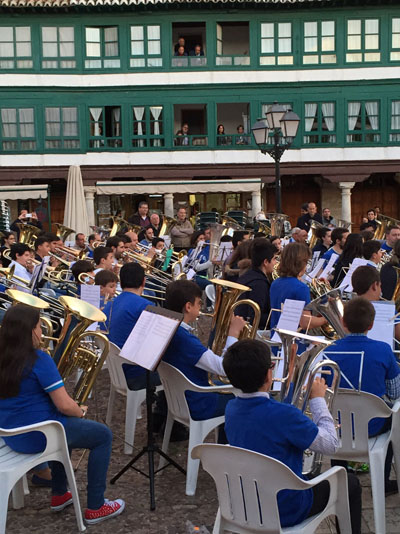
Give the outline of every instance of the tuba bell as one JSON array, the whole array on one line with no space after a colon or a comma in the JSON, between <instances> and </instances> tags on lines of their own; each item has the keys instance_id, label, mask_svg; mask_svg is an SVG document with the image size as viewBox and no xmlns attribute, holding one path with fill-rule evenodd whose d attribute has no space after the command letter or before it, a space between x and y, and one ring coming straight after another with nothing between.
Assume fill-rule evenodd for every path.
<instances>
[{"instance_id":1,"label":"tuba bell","mask_svg":"<svg viewBox=\"0 0 400 534\"><path fill-rule=\"evenodd\" d=\"M316 298L307 305L305 309L321 315L329 322L321 327L322 333L324 335L329 339L338 339L343 338L346 334L342 322L344 306L341 296L340 291L335 289Z\"/></svg>"},{"instance_id":2,"label":"tuba bell","mask_svg":"<svg viewBox=\"0 0 400 534\"><path fill-rule=\"evenodd\" d=\"M109 233L109 237L113 237L114 236L125 229L125 231L132 231L138 234L139 234L142 229L140 226L130 223L121 217L117 216L112 216L113 225Z\"/></svg>"},{"instance_id":3,"label":"tuba bell","mask_svg":"<svg viewBox=\"0 0 400 534\"><path fill-rule=\"evenodd\" d=\"M25 223L17 223L17 227L18 227L20 231L19 238L19 242L27 245L32 248L33 248L37 237L41 234L41 230L35 226Z\"/></svg>"},{"instance_id":4,"label":"tuba bell","mask_svg":"<svg viewBox=\"0 0 400 534\"><path fill-rule=\"evenodd\" d=\"M378 224L376 230L375 229L373 240L384 240L386 232L391 226L400 226L400 220L395 219L386 215L380 214L376 220Z\"/></svg>"},{"instance_id":5,"label":"tuba bell","mask_svg":"<svg viewBox=\"0 0 400 534\"><path fill-rule=\"evenodd\" d=\"M315 247L319 238L319 237L318 233L320 228L323 228L323 225L317 221L311 220L309 223L310 229L308 233L308 245L311 250Z\"/></svg>"},{"instance_id":6,"label":"tuba bell","mask_svg":"<svg viewBox=\"0 0 400 534\"><path fill-rule=\"evenodd\" d=\"M161 229L160 227L159 236L161 237L165 235L170 235L171 230L178 222L176 219L163 215L162 220Z\"/></svg>"},{"instance_id":7,"label":"tuba bell","mask_svg":"<svg viewBox=\"0 0 400 534\"><path fill-rule=\"evenodd\" d=\"M60 223L54 223L57 229L56 232L57 237L64 242L67 240L68 236L74 233L76 233L76 231Z\"/></svg>"}]
</instances>

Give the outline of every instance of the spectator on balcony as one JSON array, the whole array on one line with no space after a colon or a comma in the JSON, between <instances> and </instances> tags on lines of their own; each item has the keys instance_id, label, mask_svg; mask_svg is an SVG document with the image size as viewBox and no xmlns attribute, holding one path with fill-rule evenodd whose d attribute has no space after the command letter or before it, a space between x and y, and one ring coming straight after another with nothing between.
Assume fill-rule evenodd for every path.
<instances>
[{"instance_id":1,"label":"spectator on balcony","mask_svg":"<svg viewBox=\"0 0 400 534\"><path fill-rule=\"evenodd\" d=\"M175 45L174 50L175 55L177 55L176 52L178 51L179 47L183 47L185 50L185 38L183 36L179 36L178 41Z\"/></svg>"},{"instance_id":2,"label":"spectator on balcony","mask_svg":"<svg viewBox=\"0 0 400 534\"><path fill-rule=\"evenodd\" d=\"M175 53L174 52L174 56L179 57L188 56L188 54L185 49L184 46L179 46L179 47Z\"/></svg>"},{"instance_id":3,"label":"spectator on balcony","mask_svg":"<svg viewBox=\"0 0 400 534\"><path fill-rule=\"evenodd\" d=\"M219 124L217 128L217 144L218 146L229 145L231 144L231 138L225 135L225 131L224 126L223 124Z\"/></svg>"},{"instance_id":4,"label":"spectator on balcony","mask_svg":"<svg viewBox=\"0 0 400 534\"><path fill-rule=\"evenodd\" d=\"M242 124L241 124L237 126L237 131L236 144L244 145L248 145L249 143L249 138L245 136L244 135L244 128Z\"/></svg>"},{"instance_id":5,"label":"spectator on balcony","mask_svg":"<svg viewBox=\"0 0 400 534\"><path fill-rule=\"evenodd\" d=\"M190 144L188 134L189 136L189 127L187 123L184 123L181 128L181 129L177 131L176 135L177 137L175 140L175 145L178 146L187 146Z\"/></svg>"},{"instance_id":6,"label":"spectator on balcony","mask_svg":"<svg viewBox=\"0 0 400 534\"><path fill-rule=\"evenodd\" d=\"M195 45L194 49L190 51L190 56L200 57L204 56L204 52L202 49L201 45L197 44L198 45Z\"/></svg>"}]
</instances>

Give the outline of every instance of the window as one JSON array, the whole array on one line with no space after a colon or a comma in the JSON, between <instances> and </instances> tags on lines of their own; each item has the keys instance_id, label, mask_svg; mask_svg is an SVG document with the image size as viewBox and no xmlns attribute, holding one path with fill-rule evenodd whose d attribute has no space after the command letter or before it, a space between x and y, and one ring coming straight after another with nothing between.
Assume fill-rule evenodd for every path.
<instances>
[{"instance_id":1,"label":"window","mask_svg":"<svg viewBox=\"0 0 400 534\"><path fill-rule=\"evenodd\" d=\"M348 125L348 132L346 139L347 143L371 143L380 142L379 123L379 101L369 101L367 102L349 102L347 107Z\"/></svg>"},{"instance_id":2,"label":"window","mask_svg":"<svg viewBox=\"0 0 400 534\"><path fill-rule=\"evenodd\" d=\"M325 64L336 63L335 44L335 21L322 21L318 22L314 21L304 22L304 45L303 64Z\"/></svg>"},{"instance_id":3,"label":"window","mask_svg":"<svg viewBox=\"0 0 400 534\"><path fill-rule=\"evenodd\" d=\"M305 134L303 138L304 144L331 144L336 143L336 138L335 107L335 103L331 102L325 103L305 103Z\"/></svg>"},{"instance_id":4,"label":"window","mask_svg":"<svg viewBox=\"0 0 400 534\"><path fill-rule=\"evenodd\" d=\"M396 142L396 143L400 142L400 100L396 100L391 102L391 124L389 138L389 142Z\"/></svg>"},{"instance_id":5,"label":"window","mask_svg":"<svg viewBox=\"0 0 400 534\"><path fill-rule=\"evenodd\" d=\"M75 55L74 32L74 27L42 27L42 68L45 69L58 69L56 68L68 69L76 67Z\"/></svg>"},{"instance_id":6,"label":"window","mask_svg":"<svg viewBox=\"0 0 400 534\"><path fill-rule=\"evenodd\" d=\"M174 104L174 120L173 129L175 135L174 138L174 146L186 149L189 147L203 147L208 145L208 140L207 133L208 129L207 124L207 105L203 104Z\"/></svg>"},{"instance_id":7,"label":"window","mask_svg":"<svg viewBox=\"0 0 400 534\"><path fill-rule=\"evenodd\" d=\"M380 61L381 55L379 51L379 19L369 19L363 20L359 19L347 20L347 46L346 61L350 63L353 62L371 62Z\"/></svg>"},{"instance_id":8,"label":"window","mask_svg":"<svg viewBox=\"0 0 400 534\"><path fill-rule=\"evenodd\" d=\"M106 106L102 107L89 107L90 121L90 132L89 147L94 149L107 148L119 148L123 146L121 134L121 108L118 106Z\"/></svg>"},{"instance_id":9,"label":"window","mask_svg":"<svg viewBox=\"0 0 400 534\"><path fill-rule=\"evenodd\" d=\"M392 18L392 26L391 47L390 60L395 61L400 61L400 18Z\"/></svg>"},{"instance_id":10,"label":"window","mask_svg":"<svg viewBox=\"0 0 400 534\"><path fill-rule=\"evenodd\" d=\"M36 149L35 129L34 118L34 108L3 108L0 115L1 119L1 146L3 151L30 151Z\"/></svg>"},{"instance_id":11,"label":"window","mask_svg":"<svg viewBox=\"0 0 400 534\"><path fill-rule=\"evenodd\" d=\"M86 27L86 54L85 67L97 69L104 68L119 68L120 66L118 36L118 27Z\"/></svg>"},{"instance_id":12,"label":"window","mask_svg":"<svg viewBox=\"0 0 400 534\"><path fill-rule=\"evenodd\" d=\"M261 55L259 59L260 65L293 65L292 44L292 24L289 22L283 22L281 23L261 23Z\"/></svg>"},{"instance_id":13,"label":"window","mask_svg":"<svg viewBox=\"0 0 400 534\"><path fill-rule=\"evenodd\" d=\"M161 46L161 40L160 25L149 25L147 26L131 26L131 53L130 66L135 68L148 67L162 67Z\"/></svg>"},{"instance_id":14,"label":"window","mask_svg":"<svg viewBox=\"0 0 400 534\"><path fill-rule=\"evenodd\" d=\"M229 66L250 65L249 46L249 22L231 22L229 23L217 23L217 49L216 66Z\"/></svg>"},{"instance_id":15,"label":"window","mask_svg":"<svg viewBox=\"0 0 400 534\"><path fill-rule=\"evenodd\" d=\"M45 107L45 149L76 149L80 148L78 128L78 111L76 107Z\"/></svg>"},{"instance_id":16,"label":"window","mask_svg":"<svg viewBox=\"0 0 400 534\"><path fill-rule=\"evenodd\" d=\"M23 27L0 27L0 69L29 69L33 67L31 44L31 28L27 26Z\"/></svg>"},{"instance_id":17,"label":"window","mask_svg":"<svg viewBox=\"0 0 400 534\"><path fill-rule=\"evenodd\" d=\"M195 22L180 22L172 24L172 53L171 66L180 68L189 67L203 67L207 65L206 34L206 23L197 21Z\"/></svg>"},{"instance_id":18,"label":"window","mask_svg":"<svg viewBox=\"0 0 400 534\"><path fill-rule=\"evenodd\" d=\"M132 106L133 130L132 146L137 148L150 147L159 147L164 146L163 110L163 106Z\"/></svg>"},{"instance_id":19,"label":"window","mask_svg":"<svg viewBox=\"0 0 400 534\"><path fill-rule=\"evenodd\" d=\"M216 144L218 148L224 148L228 147L237 149L238 148L247 147L252 144L251 128L250 121L250 103L238 102L236 103L216 103L216 110L217 112L216 117L217 121L215 126L216 136Z\"/></svg>"}]
</instances>

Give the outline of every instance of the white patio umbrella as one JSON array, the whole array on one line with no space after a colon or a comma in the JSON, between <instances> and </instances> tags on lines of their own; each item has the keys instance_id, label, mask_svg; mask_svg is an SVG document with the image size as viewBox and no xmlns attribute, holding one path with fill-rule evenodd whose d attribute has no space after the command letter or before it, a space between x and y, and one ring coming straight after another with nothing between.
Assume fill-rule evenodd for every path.
<instances>
[{"instance_id":1,"label":"white patio umbrella","mask_svg":"<svg viewBox=\"0 0 400 534\"><path fill-rule=\"evenodd\" d=\"M78 233L84 233L87 237L90 231L84 193L81 171L79 166L73 165L69 169L68 174L66 198L63 224L68 227L75 230ZM73 240L73 234L68 238Z\"/></svg>"}]
</instances>

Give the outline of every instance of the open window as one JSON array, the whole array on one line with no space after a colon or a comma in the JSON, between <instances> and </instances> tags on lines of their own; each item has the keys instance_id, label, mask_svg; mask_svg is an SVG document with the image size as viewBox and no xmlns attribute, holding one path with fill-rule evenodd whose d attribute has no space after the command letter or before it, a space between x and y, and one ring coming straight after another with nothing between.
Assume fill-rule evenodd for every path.
<instances>
[{"instance_id":1,"label":"open window","mask_svg":"<svg viewBox=\"0 0 400 534\"><path fill-rule=\"evenodd\" d=\"M250 65L249 22L222 22L217 24L217 50L216 65L220 66L243 65Z\"/></svg>"},{"instance_id":2,"label":"open window","mask_svg":"<svg viewBox=\"0 0 400 534\"><path fill-rule=\"evenodd\" d=\"M207 127L207 106L204 104L176 104L174 107L174 144L176 147L203 146L208 146Z\"/></svg>"},{"instance_id":3,"label":"open window","mask_svg":"<svg viewBox=\"0 0 400 534\"><path fill-rule=\"evenodd\" d=\"M252 141L249 119L250 104L246 103L219 103L217 106L217 117L216 134L217 144L218 148L233 147L237 148L250 145Z\"/></svg>"},{"instance_id":4,"label":"open window","mask_svg":"<svg viewBox=\"0 0 400 534\"><path fill-rule=\"evenodd\" d=\"M105 148L122 148L121 123L121 110L120 106L104 106L102 107L89 107L90 125L90 130L89 147L94 149Z\"/></svg>"},{"instance_id":5,"label":"open window","mask_svg":"<svg viewBox=\"0 0 400 534\"><path fill-rule=\"evenodd\" d=\"M205 23L173 23L172 28L172 67L199 67L207 65L206 50L206 27Z\"/></svg>"}]
</instances>

